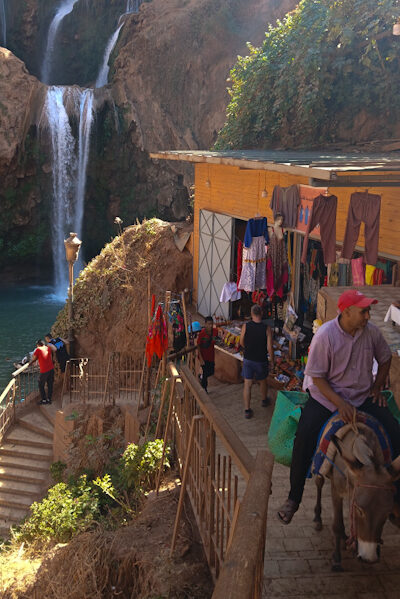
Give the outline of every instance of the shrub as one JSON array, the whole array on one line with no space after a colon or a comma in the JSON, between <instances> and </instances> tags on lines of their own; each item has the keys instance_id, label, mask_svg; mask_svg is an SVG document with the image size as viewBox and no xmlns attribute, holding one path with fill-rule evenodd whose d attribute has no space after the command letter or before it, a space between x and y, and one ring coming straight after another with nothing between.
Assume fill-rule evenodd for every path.
<instances>
[{"instance_id":1,"label":"shrub","mask_svg":"<svg viewBox=\"0 0 400 599\"><path fill-rule=\"evenodd\" d=\"M73 484L59 483L49 489L47 496L40 502L32 503L30 516L14 533L14 537L19 541L45 541L67 542L77 533L89 528L99 515L99 495L96 489L87 480L87 476L82 476Z\"/></svg>"}]
</instances>

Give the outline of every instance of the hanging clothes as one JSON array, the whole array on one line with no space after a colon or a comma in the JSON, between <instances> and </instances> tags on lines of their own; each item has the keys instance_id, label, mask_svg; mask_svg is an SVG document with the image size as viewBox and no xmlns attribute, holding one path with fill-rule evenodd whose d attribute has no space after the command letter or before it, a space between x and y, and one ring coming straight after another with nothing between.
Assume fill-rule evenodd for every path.
<instances>
[{"instance_id":1,"label":"hanging clothes","mask_svg":"<svg viewBox=\"0 0 400 599\"><path fill-rule=\"evenodd\" d=\"M248 221L245 234L244 240L244 244L246 248L250 248L252 244L253 239L259 237L263 236L265 238L265 242L268 243L269 239L268 232L268 228L267 217L261 218L253 218Z\"/></svg>"},{"instance_id":2,"label":"hanging clothes","mask_svg":"<svg viewBox=\"0 0 400 599\"><path fill-rule=\"evenodd\" d=\"M241 240L238 241L237 254L237 288L239 291L239 284L241 276L242 270L243 247L243 244Z\"/></svg>"},{"instance_id":3,"label":"hanging clothes","mask_svg":"<svg viewBox=\"0 0 400 599\"><path fill-rule=\"evenodd\" d=\"M374 273L376 269L376 267L372 265L367 264L365 267L365 284L367 285L371 285L375 284L373 282Z\"/></svg>"},{"instance_id":4,"label":"hanging clothes","mask_svg":"<svg viewBox=\"0 0 400 599\"><path fill-rule=\"evenodd\" d=\"M379 268L375 268L375 270L373 274L373 285L381 285L384 283L385 279L385 274L383 269Z\"/></svg>"},{"instance_id":5,"label":"hanging clothes","mask_svg":"<svg viewBox=\"0 0 400 599\"><path fill-rule=\"evenodd\" d=\"M302 263L306 263L309 236L315 227L319 224L320 230L321 242L325 264L335 263L336 259L336 224L337 202L337 197L333 195L328 196L320 195L314 199L310 216L308 222L303 246L303 250L301 259Z\"/></svg>"},{"instance_id":6,"label":"hanging clothes","mask_svg":"<svg viewBox=\"0 0 400 599\"><path fill-rule=\"evenodd\" d=\"M338 286L339 282L339 269L338 265L335 261L334 263L330 264L330 269L328 269L328 283L329 287L334 287Z\"/></svg>"},{"instance_id":7,"label":"hanging clothes","mask_svg":"<svg viewBox=\"0 0 400 599\"><path fill-rule=\"evenodd\" d=\"M363 261L362 257L355 259L351 260L352 276L353 281L353 285L357 287L365 285L365 270Z\"/></svg>"},{"instance_id":8,"label":"hanging clothes","mask_svg":"<svg viewBox=\"0 0 400 599\"><path fill-rule=\"evenodd\" d=\"M379 256L378 255L380 216L381 196L376 194L371 194L367 192L356 192L351 195L344 238L342 252L342 258L351 259L359 234L361 222L365 224L364 232L365 236L365 263L375 265Z\"/></svg>"},{"instance_id":9,"label":"hanging clothes","mask_svg":"<svg viewBox=\"0 0 400 599\"><path fill-rule=\"evenodd\" d=\"M339 276L338 285L341 286L348 286L349 282L349 274L348 276L349 269L349 265L345 263L339 263Z\"/></svg>"},{"instance_id":10,"label":"hanging clothes","mask_svg":"<svg viewBox=\"0 0 400 599\"><path fill-rule=\"evenodd\" d=\"M237 284L234 282L228 282L224 284L220 297L220 302L225 303L231 301L236 301L241 299L241 292L237 288Z\"/></svg>"},{"instance_id":11,"label":"hanging clothes","mask_svg":"<svg viewBox=\"0 0 400 599\"><path fill-rule=\"evenodd\" d=\"M283 227L295 229L297 222L298 208L301 202L300 199L299 189L297 185L293 185L286 188L283 188L279 186L275 186L272 195L270 207L273 211L275 219L276 214L282 214L283 218Z\"/></svg>"},{"instance_id":12,"label":"hanging clothes","mask_svg":"<svg viewBox=\"0 0 400 599\"><path fill-rule=\"evenodd\" d=\"M168 348L168 337L166 321L161 305L159 305L150 325L146 342L146 353L148 365L150 368L153 355L156 354L160 360Z\"/></svg>"},{"instance_id":13,"label":"hanging clothes","mask_svg":"<svg viewBox=\"0 0 400 599\"><path fill-rule=\"evenodd\" d=\"M284 238L280 239L278 237L275 233L272 233L270 237L270 243L268 247L267 260L270 263L268 267L269 272L267 278L269 281L269 292L268 294L271 298L271 276L270 271L272 270L273 291L282 299L284 286L288 281L288 268L286 251Z\"/></svg>"},{"instance_id":14,"label":"hanging clothes","mask_svg":"<svg viewBox=\"0 0 400 599\"><path fill-rule=\"evenodd\" d=\"M252 292L258 289L266 289L266 258L265 243L269 240L268 235L267 219L265 217L261 219L249 219L245 234L244 243L242 265L242 270L238 286L238 290L243 290L247 292Z\"/></svg>"}]
</instances>

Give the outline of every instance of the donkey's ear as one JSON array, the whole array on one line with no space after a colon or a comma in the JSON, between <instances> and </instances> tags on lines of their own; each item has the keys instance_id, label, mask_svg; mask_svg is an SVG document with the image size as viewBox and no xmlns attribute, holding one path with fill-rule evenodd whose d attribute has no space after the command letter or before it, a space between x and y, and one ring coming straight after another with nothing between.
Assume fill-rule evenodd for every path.
<instances>
[{"instance_id":1,"label":"donkey's ear","mask_svg":"<svg viewBox=\"0 0 400 599\"><path fill-rule=\"evenodd\" d=\"M331 436L331 440L334 444L340 454L342 458L346 463L349 468L354 472L358 471L364 466L358 459L353 456L346 455L345 449L341 440L335 435Z\"/></svg>"}]
</instances>

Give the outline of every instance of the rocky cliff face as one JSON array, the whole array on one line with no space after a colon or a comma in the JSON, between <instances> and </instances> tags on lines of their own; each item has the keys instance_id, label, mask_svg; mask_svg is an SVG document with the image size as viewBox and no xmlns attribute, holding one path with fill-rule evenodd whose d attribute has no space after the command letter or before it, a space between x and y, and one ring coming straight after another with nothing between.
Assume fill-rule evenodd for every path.
<instances>
[{"instance_id":1,"label":"rocky cliff face","mask_svg":"<svg viewBox=\"0 0 400 599\"><path fill-rule=\"evenodd\" d=\"M87 259L95 255L112 234L114 216L121 216L126 224L144 216L173 216L171 205L176 188L177 172L185 172L188 185L192 174L179 164L153 164L148 151L169 148L208 148L224 121L227 101L226 79L237 55L246 53L246 41L260 42L269 23L295 6L295 0L152 0L141 5L139 14L127 16L112 56L108 89L96 91L97 116L92 133L87 183L84 234ZM0 271L4 275L7 263L15 279L19 269L22 277L36 276L35 265L50 276L50 216L52 212L51 145L40 120L46 88L28 72L21 61L4 49L0 55L0 248ZM78 83L85 87L93 84L108 39L117 26L118 16L126 9L126 0L78 0L73 10L63 21L54 58L54 70L58 83ZM55 0L14 0L7 3L8 43L13 52L25 61L31 73L39 75L49 24L59 3Z\"/></svg>"},{"instance_id":2,"label":"rocky cliff face","mask_svg":"<svg viewBox=\"0 0 400 599\"><path fill-rule=\"evenodd\" d=\"M238 54L247 54L246 42L250 40L253 45L261 43L269 23L274 22L296 6L297 2L293 0L223 0L155 0L142 5L139 16L130 16L122 31L116 53L112 75L113 92L117 105L123 108L125 118L135 123L139 133L142 146L147 150L166 149L194 149L210 147L224 122L228 97L226 80Z\"/></svg>"}]
</instances>

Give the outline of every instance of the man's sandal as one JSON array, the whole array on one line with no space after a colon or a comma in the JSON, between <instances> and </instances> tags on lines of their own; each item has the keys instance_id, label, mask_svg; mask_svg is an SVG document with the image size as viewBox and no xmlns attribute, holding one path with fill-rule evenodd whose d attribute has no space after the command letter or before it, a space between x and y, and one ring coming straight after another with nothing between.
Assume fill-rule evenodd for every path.
<instances>
[{"instance_id":1,"label":"man's sandal","mask_svg":"<svg viewBox=\"0 0 400 599\"><path fill-rule=\"evenodd\" d=\"M283 524L288 525L291 521L299 506L294 500L288 499L280 508L277 513L278 518Z\"/></svg>"}]
</instances>

